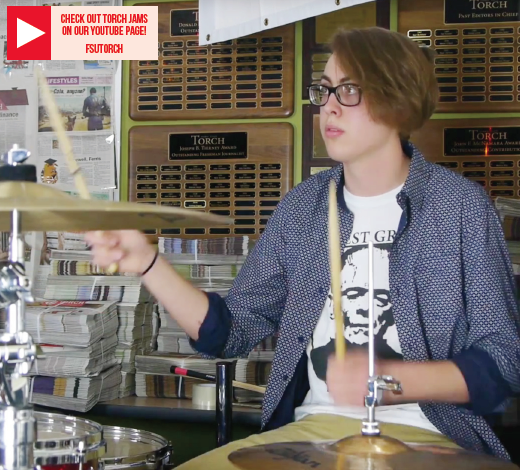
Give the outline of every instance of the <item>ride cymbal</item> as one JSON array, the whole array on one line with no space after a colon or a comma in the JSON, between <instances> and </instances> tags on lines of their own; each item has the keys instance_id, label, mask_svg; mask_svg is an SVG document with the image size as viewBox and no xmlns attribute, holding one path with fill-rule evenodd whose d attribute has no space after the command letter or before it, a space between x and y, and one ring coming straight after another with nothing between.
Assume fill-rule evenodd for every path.
<instances>
[{"instance_id":1,"label":"ride cymbal","mask_svg":"<svg viewBox=\"0 0 520 470\"><path fill-rule=\"evenodd\" d=\"M199 211L165 206L124 202L117 202L77 198L69 195L60 190L47 185L29 182L7 181L0 183L0 231L11 231L11 214L16 209L21 215L21 228L22 232L35 231L83 231L137 229L142 230L185 227L202 227L232 224L232 219Z\"/></svg>"},{"instance_id":2,"label":"ride cymbal","mask_svg":"<svg viewBox=\"0 0 520 470\"><path fill-rule=\"evenodd\" d=\"M395 454L389 447L383 452L374 451L380 444L387 445L386 437L385 442L362 445L358 450L352 449L348 452L341 452L340 440L332 443L304 442L292 442L268 444L245 448L241 449L230 454L228 459L238 468L244 470L306 470L316 468L322 470L438 470L442 469L465 470L519 470L517 466L509 462L488 456L456 449L426 447L422 450L420 445L413 445L402 447ZM366 437L370 440L379 439L378 437Z\"/></svg>"}]
</instances>

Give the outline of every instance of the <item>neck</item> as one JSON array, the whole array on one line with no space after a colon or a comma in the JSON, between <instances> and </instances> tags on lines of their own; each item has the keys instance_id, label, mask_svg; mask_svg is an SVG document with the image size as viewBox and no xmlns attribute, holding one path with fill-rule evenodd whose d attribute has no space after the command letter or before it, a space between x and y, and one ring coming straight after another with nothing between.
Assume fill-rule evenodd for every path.
<instances>
[{"instance_id":1,"label":"neck","mask_svg":"<svg viewBox=\"0 0 520 470\"><path fill-rule=\"evenodd\" d=\"M409 170L410 160L403 151L399 139L393 139L388 141L385 145L350 162L344 163L345 186L349 192L357 196L368 197L380 195L392 190L405 182Z\"/></svg>"}]
</instances>

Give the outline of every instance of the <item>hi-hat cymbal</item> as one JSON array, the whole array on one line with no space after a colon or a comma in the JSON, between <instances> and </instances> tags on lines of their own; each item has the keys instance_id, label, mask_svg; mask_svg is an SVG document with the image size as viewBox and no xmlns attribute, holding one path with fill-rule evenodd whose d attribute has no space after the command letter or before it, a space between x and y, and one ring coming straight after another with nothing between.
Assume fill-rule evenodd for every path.
<instances>
[{"instance_id":1,"label":"hi-hat cymbal","mask_svg":"<svg viewBox=\"0 0 520 470\"><path fill-rule=\"evenodd\" d=\"M516 465L493 457L457 449L426 447L402 444L393 448L391 441L385 438L378 442L379 437L366 437L368 445L363 445L361 440L352 441L360 444L357 450L349 445L342 446L341 441L321 443L315 442L292 442L268 444L245 448L231 453L228 459L238 468L244 470L306 470L314 468L325 470L435 470L443 469L464 470L519 470Z\"/></svg>"},{"instance_id":2,"label":"hi-hat cymbal","mask_svg":"<svg viewBox=\"0 0 520 470\"><path fill-rule=\"evenodd\" d=\"M89 231L93 230L152 229L186 227L201 227L231 224L232 219L199 211L165 206L124 202L117 202L76 198L48 185L29 182L7 181L0 183L0 231L11 231L11 215L14 209L20 211L22 231Z\"/></svg>"}]
</instances>

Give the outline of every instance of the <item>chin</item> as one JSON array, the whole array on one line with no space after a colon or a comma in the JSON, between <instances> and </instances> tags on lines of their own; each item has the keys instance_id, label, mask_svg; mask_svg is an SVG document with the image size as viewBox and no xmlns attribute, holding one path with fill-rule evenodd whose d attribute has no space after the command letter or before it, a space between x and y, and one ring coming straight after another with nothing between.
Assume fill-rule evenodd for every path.
<instances>
[{"instance_id":1,"label":"chin","mask_svg":"<svg viewBox=\"0 0 520 470\"><path fill-rule=\"evenodd\" d=\"M341 151L338 149L328 149L327 153L328 153L329 158L339 163L346 163L355 159L355 156L351 154L344 151L345 150Z\"/></svg>"}]
</instances>

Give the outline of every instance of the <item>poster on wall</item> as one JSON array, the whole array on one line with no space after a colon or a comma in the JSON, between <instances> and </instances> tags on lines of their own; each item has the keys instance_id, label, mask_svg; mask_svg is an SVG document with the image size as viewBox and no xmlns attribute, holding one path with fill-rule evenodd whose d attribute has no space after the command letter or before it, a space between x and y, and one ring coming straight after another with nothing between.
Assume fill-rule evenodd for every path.
<instances>
[{"instance_id":1,"label":"poster on wall","mask_svg":"<svg viewBox=\"0 0 520 470\"><path fill-rule=\"evenodd\" d=\"M37 106L37 89L35 81L29 78L19 77L15 79L0 75L0 149L3 153L10 149L15 144L22 148L34 149L36 152L37 141L36 137L37 121L37 114L31 110L36 110Z\"/></svg>"},{"instance_id":2,"label":"poster on wall","mask_svg":"<svg viewBox=\"0 0 520 470\"><path fill-rule=\"evenodd\" d=\"M87 184L90 188L101 189L116 188L116 174L115 170L113 129L111 111L113 78L109 75L67 76L47 77L47 81L63 120L66 131L71 141L76 160L81 168ZM71 189L75 183L69 171L58 140L50 124L46 108L40 100L38 111L38 152L37 167L41 182Z\"/></svg>"},{"instance_id":3,"label":"poster on wall","mask_svg":"<svg viewBox=\"0 0 520 470\"><path fill-rule=\"evenodd\" d=\"M41 66L58 108L67 134L72 144L74 156L81 167L90 191L111 198L113 190L117 188L115 136L116 128L114 121L115 85L114 78L118 69L116 61L108 60L33 61L19 60L7 60L7 37L5 23L7 2L0 2L0 51L3 55L0 71L0 153L5 153L16 143L32 152L28 162L37 165L38 182L53 185L57 188L73 193L75 186L59 143L50 123L47 111L41 100L34 68ZM119 0L80 0L58 1L36 0L9 0L9 6L112 6L120 4Z\"/></svg>"}]
</instances>

